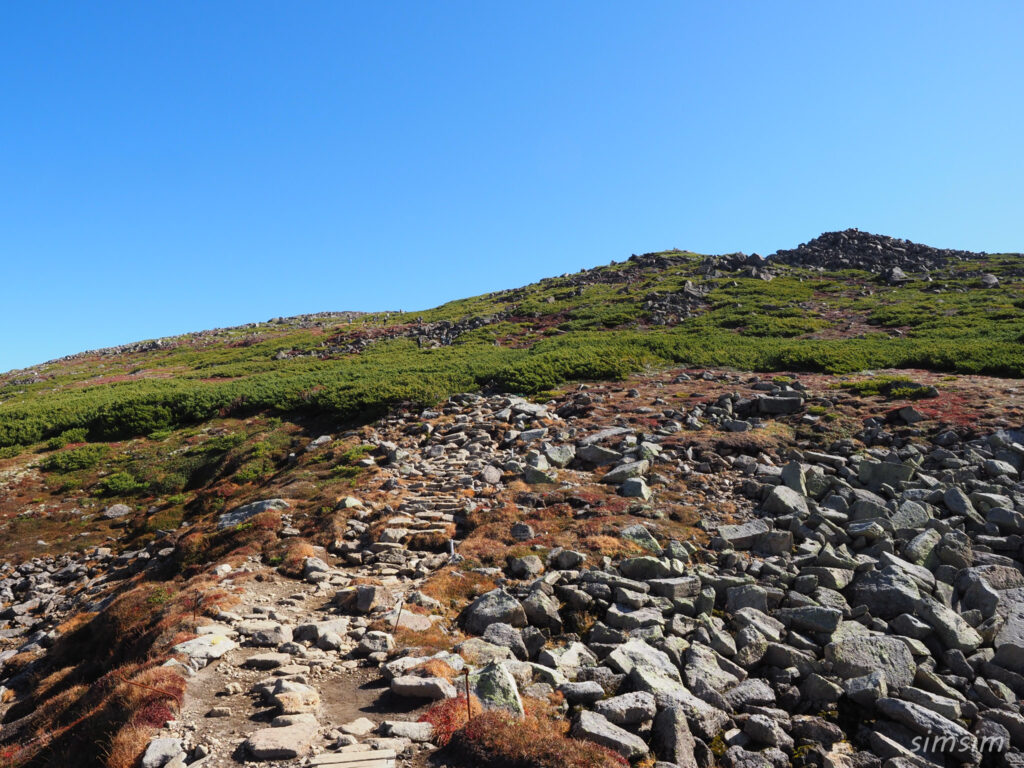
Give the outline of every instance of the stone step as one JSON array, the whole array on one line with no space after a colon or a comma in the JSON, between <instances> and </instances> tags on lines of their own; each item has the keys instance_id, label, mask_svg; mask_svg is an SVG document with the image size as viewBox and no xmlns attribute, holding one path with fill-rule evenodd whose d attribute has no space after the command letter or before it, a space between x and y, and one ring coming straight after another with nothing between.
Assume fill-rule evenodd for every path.
<instances>
[{"instance_id":1,"label":"stone step","mask_svg":"<svg viewBox=\"0 0 1024 768\"><path fill-rule=\"evenodd\" d=\"M348 767L353 768L395 768L396 754L393 750L378 750L366 749L361 751L330 753L319 754L311 759L309 766L328 766L332 768Z\"/></svg>"}]
</instances>

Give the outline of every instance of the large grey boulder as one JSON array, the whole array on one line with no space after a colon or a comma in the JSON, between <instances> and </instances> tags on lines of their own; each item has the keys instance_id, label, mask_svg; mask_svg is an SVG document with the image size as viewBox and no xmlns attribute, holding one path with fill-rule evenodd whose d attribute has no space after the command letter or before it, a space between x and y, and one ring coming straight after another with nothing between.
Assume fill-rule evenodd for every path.
<instances>
[{"instance_id":1,"label":"large grey boulder","mask_svg":"<svg viewBox=\"0 0 1024 768\"><path fill-rule=\"evenodd\" d=\"M696 744L689 727L685 712L681 706L671 706L660 711L654 720L652 731L654 749L659 758L682 768L697 768L699 764L694 753Z\"/></svg>"},{"instance_id":2,"label":"large grey boulder","mask_svg":"<svg viewBox=\"0 0 1024 768\"><path fill-rule=\"evenodd\" d=\"M619 465L608 471L601 479L601 483L619 485L631 478L636 478L645 475L649 470L650 466L650 462L646 460L640 460Z\"/></svg>"},{"instance_id":3,"label":"large grey boulder","mask_svg":"<svg viewBox=\"0 0 1024 768\"><path fill-rule=\"evenodd\" d=\"M955 514L962 515L980 523L984 523L980 515L979 515L970 499L962 489L953 485L945 491L943 495L943 501L946 507Z\"/></svg>"},{"instance_id":4,"label":"large grey boulder","mask_svg":"<svg viewBox=\"0 0 1024 768\"><path fill-rule=\"evenodd\" d=\"M661 709L676 706L680 707L686 715L691 731L705 741L712 741L730 721L729 715L723 710L714 706L695 696L683 686L679 685L674 691L656 694L657 706Z\"/></svg>"},{"instance_id":5,"label":"large grey boulder","mask_svg":"<svg viewBox=\"0 0 1024 768\"><path fill-rule=\"evenodd\" d=\"M914 614L921 597L917 584L906 572L891 566L858 575L848 589L848 596L852 605L866 605L872 616L888 620L905 613Z\"/></svg>"},{"instance_id":6,"label":"large grey boulder","mask_svg":"<svg viewBox=\"0 0 1024 768\"><path fill-rule=\"evenodd\" d=\"M217 525L218 529L230 528L243 523L255 516L267 511L279 511L289 508L289 503L279 497L250 503L224 513L218 517Z\"/></svg>"},{"instance_id":7,"label":"large grey boulder","mask_svg":"<svg viewBox=\"0 0 1024 768\"><path fill-rule=\"evenodd\" d=\"M126 516L132 514L133 510L127 505L120 503L107 506L101 514L101 517L105 519L118 519Z\"/></svg>"},{"instance_id":8,"label":"large grey boulder","mask_svg":"<svg viewBox=\"0 0 1024 768\"><path fill-rule=\"evenodd\" d=\"M528 624L525 610L518 600L503 589L498 588L476 598L464 611L463 618L465 629L470 633L480 635L484 633L490 624L498 622L509 624L515 627L523 627Z\"/></svg>"},{"instance_id":9,"label":"large grey boulder","mask_svg":"<svg viewBox=\"0 0 1024 768\"><path fill-rule=\"evenodd\" d=\"M618 566L620 573L628 578L643 581L654 579L661 579L671 576L672 570L666 561L652 556L641 556L622 560Z\"/></svg>"},{"instance_id":10,"label":"large grey boulder","mask_svg":"<svg viewBox=\"0 0 1024 768\"><path fill-rule=\"evenodd\" d=\"M768 524L763 520L754 520L741 525L721 525L718 530L718 536L730 547L734 549L749 549L765 534L770 530Z\"/></svg>"},{"instance_id":11,"label":"large grey boulder","mask_svg":"<svg viewBox=\"0 0 1024 768\"><path fill-rule=\"evenodd\" d=\"M525 713L515 680L505 665L492 662L476 673L470 675L470 689L486 709L503 709L520 717Z\"/></svg>"},{"instance_id":12,"label":"large grey boulder","mask_svg":"<svg viewBox=\"0 0 1024 768\"><path fill-rule=\"evenodd\" d=\"M684 681L689 689L706 700L709 692L721 693L739 682L737 677L719 665L718 658L712 649L694 642L687 651L684 672Z\"/></svg>"},{"instance_id":13,"label":"large grey boulder","mask_svg":"<svg viewBox=\"0 0 1024 768\"><path fill-rule=\"evenodd\" d=\"M570 682L564 683L558 687L558 691L562 694L566 701L570 706L578 704L582 704L591 705L601 700L605 694L604 690L598 682L594 681L581 681L577 682Z\"/></svg>"},{"instance_id":14,"label":"large grey boulder","mask_svg":"<svg viewBox=\"0 0 1024 768\"><path fill-rule=\"evenodd\" d=\"M657 555L661 554L661 548L657 541L646 526L638 524L624 527L620 532L621 537L636 544L644 549Z\"/></svg>"},{"instance_id":15,"label":"large grey boulder","mask_svg":"<svg viewBox=\"0 0 1024 768\"><path fill-rule=\"evenodd\" d=\"M798 396L764 396L757 399L757 409L760 414L767 415L780 415L796 413L802 408L804 402L802 397Z\"/></svg>"},{"instance_id":16,"label":"large grey boulder","mask_svg":"<svg viewBox=\"0 0 1024 768\"><path fill-rule=\"evenodd\" d=\"M634 477L624 481L620 488L620 493L623 497L630 498L638 498L644 501L649 500L652 494L651 490L644 479L641 477Z\"/></svg>"},{"instance_id":17,"label":"large grey boulder","mask_svg":"<svg viewBox=\"0 0 1024 768\"><path fill-rule=\"evenodd\" d=\"M315 722L302 721L283 727L272 727L259 730L250 735L245 743L245 748L254 759L261 760L285 760L299 758L309 754L312 744L318 733L318 728Z\"/></svg>"},{"instance_id":18,"label":"large grey boulder","mask_svg":"<svg viewBox=\"0 0 1024 768\"><path fill-rule=\"evenodd\" d=\"M488 626L483 636L483 640L496 646L508 648L516 658L522 661L528 660L529 655L520 630L508 624L501 622L496 622Z\"/></svg>"},{"instance_id":19,"label":"large grey boulder","mask_svg":"<svg viewBox=\"0 0 1024 768\"><path fill-rule=\"evenodd\" d=\"M556 467L563 468L573 461L576 455L575 447L571 445L549 445L544 448L544 453L548 461Z\"/></svg>"},{"instance_id":20,"label":"large grey boulder","mask_svg":"<svg viewBox=\"0 0 1024 768\"><path fill-rule=\"evenodd\" d=\"M959 725L920 705L894 698L881 698L875 704L876 709L882 714L902 724L918 735L928 737L933 744L940 738L944 747L941 751L946 752L963 763L976 762L981 759L977 749L977 741L974 735Z\"/></svg>"},{"instance_id":21,"label":"large grey boulder","mask_svg":"<svg viewBox=\"0 0 1024 768\"><path fill-rule=\"evenodd\" d=\"M833 664L833 672L842 679L865 676L877 670L881 672L890 686L900 688L910 685L913 681L916 670L916 665L906 643L898 638L885 636L853 637L825 646L825 658Z\"/></svg>"},{"instance_id":22,"label":"large grey boulder","mask_svg":"<svg viewBox=\"0 0 1024 768\"><path fill-rule=\"evenodd\" d=\"M447 698L453 698L457 696L457 692L453 684L443 678L433 677L421 677L413 675L401 675L392 679L390 686L391 691L399 696L414 698L422 698L435 700Z\"/></svg>"},{"instance_id":23,"label":"large grey boulder","mask_svg":"<svg viewBox=\"0 0 1024 768\"><path fill-rule=\"evenodd\" d=\"M635 638L620 645L609 654L606 661L613 670L630 675L636 670L648 670L675 682L682 682L679 670L676 666L664 652L654 648L641 639Z\"/></svg>"},{"instance_id":24,"label":"large grey boulder","mask_svg":"<svg viewBox=\"0 0 1024 768\"><path fill-rule=\"evenodd\" d=\"M255 619L239 623L236 627L239 633L245 636L250 644L261 647L275 647L293 640L292 626L269 620Z\"/></svg>"},{"instance_id":25,"label":"large grey boulder","mask_svg":"<svg viewBox=\"0 0 1024 768\"><path fill-rule=\"evenodd\" d=\"M598 701L594 706L594 710L605 717L611 722L619 726L632 726L653 719L657 711L656 700L654 695L650 693L637 691L623 694Z\"/></svg>"},{"instance_id":26,"label":"large grey boulder","mask_svg":"<svg viewBox=\"0 0 1024 768\"><path fill-rule=\"evenodd\" d=\"M559 612L559 604L555 599L539 589L534 589L522 600L521 605L529 625L536 627L546 627L556 634L560 633L562 628L562 622Z\"/></svg>"},{"instance_id":27,"label":"large grey boulder","mask_svg":"<svg viewBox=\"0 0 1024 768\"><path fill-rule=\"evenodd\" d=\"M614 463L622 459L622 454L616 451L597 445L588 445L581 448L577 451L577 455L585 461L596 466L600 466Z\"/></svg>"},{"instance_id":28,"label":"large grey boulder","mask_svg":"<svg viewBox=\"0 0 1024 768\"><path fill-rule=\"evenodd\" d=\"M899 483L909 481L914 475L916 468L905 464L886 461L882 462L873 462L863 461L858 468L858 478L860 482L876 490L883 484L897 487Z\"/></svg>"},{"instance_id":29,"label":"large grey boulder","mask_svg":"<svg viewBox=\"0 0 1024 768\"><path fill-rule=\"evenodd\" d=\"M915 530L923 528L934 517L930 506L911 500L901 502L896 512L892 514L890 521L896 530L908 529Z\"/></svg>"},{"instance_id":30,"label":"large grey boulder","mask_svg":"<svg viewBox=\"0 0 1024 768\"><path fill-rule=\"evenodd\" d=\"M237 647L237 643L222 635L214 634L200 636L173 646L172 651L176 653L184 654L188 659L189 666L197 670L206 666L209 662L219 658L231 650Z\"/></svg>"},{"instance_id":31,"label":"large grey boulder","mask_svg":"<svg viewBox=\"0 0 1024 768\"><path fill-rule=\"evenodd\" d=\"M793 515L804 517L809 513L805 497L791 488L780 484L774 488L764 502L763 509L773 515Z\"/></svg>"},{"instance_id":32,"label":"large grey boulder","mask_svg":"<svg viewBox=\"0 0 1024 768\"><path fill-rule=\"evenodd\" d=\"M177 738L162 737L153 739L148 745L141 759L141 768L161 768L172 760L185 754L181 740Z\"/></svg>"},{"instance_id":33,"label":"large grey boulder","mask_svg":"<svg viewBox=\"0 0 1024 768\"><path fill-rule=\"evenodd\" d=\"M632 761L644 756L648 753L647 745L640 737L613 724L601 715L595 712L583 710L578 715L572 727L571 734L574 738L589 740L616 752L628 760Z\"/></svg>"},{"instance_id":34,"label":"large grey boulder","mask_svg":"<svg viewBox=\"0 0 1024 768\"><path fill-rule=\"evenodd\" d=\"M927 596L923 596L918 606L918 616L932 626L942 643L948 648L961 651L965 653L971 653L982 644L982 636L957 613L950 608Z\"/></svg>"}]
</instances>

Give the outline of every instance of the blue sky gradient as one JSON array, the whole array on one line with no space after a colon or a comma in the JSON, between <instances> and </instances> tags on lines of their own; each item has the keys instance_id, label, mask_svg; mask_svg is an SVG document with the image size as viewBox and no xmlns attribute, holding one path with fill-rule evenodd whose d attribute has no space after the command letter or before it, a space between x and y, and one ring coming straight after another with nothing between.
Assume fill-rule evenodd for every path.
<instances>
[{"instance_id":1,"label":"blue sky gradient","mask_svg":"<svg viewBox=\"0 0 1024 768\"><path fill-rule=\"evenodd\" d=\"M663 248L768 253L848 225L948 247L993 251L1024 250L1024 5L1017 3L890 2L830 3L394 2L156 2L62 3L33 0L0 9L0 371L91 348L317 310L417 309Z\"/></svg>"}]
</instances>

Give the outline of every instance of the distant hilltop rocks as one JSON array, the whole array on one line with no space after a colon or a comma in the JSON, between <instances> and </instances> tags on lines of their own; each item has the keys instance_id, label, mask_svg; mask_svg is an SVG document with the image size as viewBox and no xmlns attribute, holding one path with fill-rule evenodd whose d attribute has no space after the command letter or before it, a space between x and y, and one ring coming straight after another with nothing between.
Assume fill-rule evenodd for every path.
<instances>
[{"instance_id":1,"label":"distant hilltop rocks","mask_svg":"<svg viewBox=\"0 0 1024 768\"><path fill-rule=\"evenodd\" d=\"M959 250L935 248L906 240L863 232L857 229L847 229L839 232L828 232L794 249L778 251L767 258L772 261L797 266L822 268L827 270L858 269L881 274L890 269L897 269L907 272L919 272L937 269L954 260L968 260L981 258L987 254Z\"/></svg>"}]
</instances>

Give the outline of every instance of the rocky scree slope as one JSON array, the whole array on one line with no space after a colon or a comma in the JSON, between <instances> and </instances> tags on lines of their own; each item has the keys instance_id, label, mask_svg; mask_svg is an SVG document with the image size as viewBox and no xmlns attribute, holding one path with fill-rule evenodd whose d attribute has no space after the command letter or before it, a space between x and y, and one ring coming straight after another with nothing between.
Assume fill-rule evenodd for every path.
<instances>
[{"instance_id":1,"label":"rocky scree slope","mask_svg":"<svg viewBox=\"0 0 1024 768\"><path fill-rule=\"evenodd\" d=\"M574 739L598 745L628 761L687 765L954 765L1017 760L1022 743L1020 610L1024 435L1005 429L968 438L928 418L920 404L884 403L846 438L830 434L809 409L830 398L793 379L774 381L709 371L674 375L609 397L602 386L545 405L503 396L460 395L439 408L391 415L362 436L375 449L362 460L380 466L371 486L337 504L351 513L333 543L279 569L300 583L272 585L264 558L209 565L221 589L238 588L237 608L205 611L165 664L188 681L181 714L144 744L144 765L310 760L323 765L394 753L400 761L433 760L434 723L416 720L424 704L457 696L463 669L483 708L519 716L535 701L557 701ZM111 554L95 551L79 562L32 563L4 586L31 598L31 583L74 583L80 592L99 595L112 577L144 572L174 558L173 535L119 559L120 575L95 568ZM271 510L292 510L293 501L269 499L220 512L216 527L234 531ZM365 685L361 670L380 675L383 696L357 712L339 706L332 691ZM37 654L40 666L61 636L33 617L19 654ZM685 494L704 492L698 536L674 512ZM703 385L727 390L684 411L670 404L679 393ZM798 445L744 440L775 434L787 425L803 436ZM438 585L470 581L476 589L454 600ZM32 679L30 664L3 681L15 692ZM9 738L39 715L24 714L4 727ZM567 526L578 535L578 546L553 546ZM610 537L618 546L604 554L587 535ZM921 749L924 736L943 738L944 752ZM313 455L331 445L325 436L308 442ZM459 737L440 760L459 761ZM11 615L34 615L23 603Z\"/></svg>"}]
</instances>

